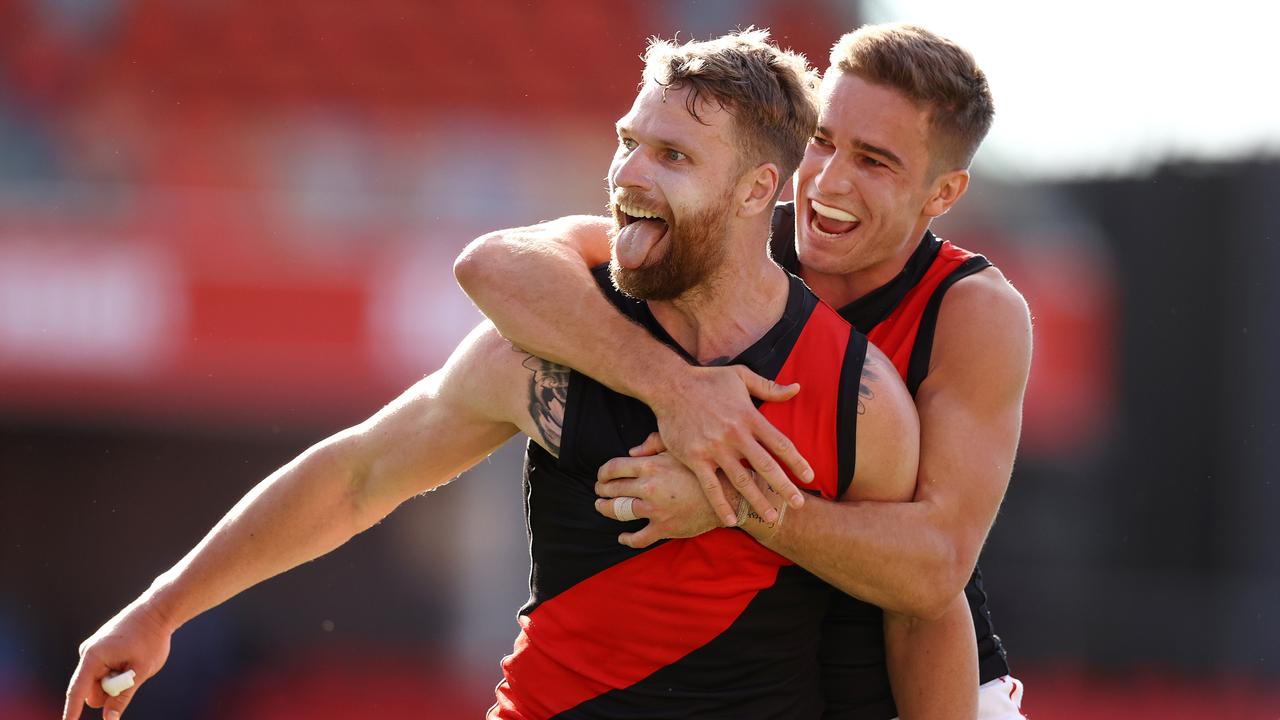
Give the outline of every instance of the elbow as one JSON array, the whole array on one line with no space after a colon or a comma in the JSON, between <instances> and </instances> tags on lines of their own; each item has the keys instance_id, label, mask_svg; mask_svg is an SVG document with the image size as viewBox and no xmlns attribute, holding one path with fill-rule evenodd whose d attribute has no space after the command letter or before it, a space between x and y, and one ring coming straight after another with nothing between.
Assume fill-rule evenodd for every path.
<instances>
[{"instance_id":1,"label":"elbow","mask_svg":"<svg viewBox=\"0 0 1280 720\"><path fill-rule=\"evenodd\" d=\"M379 521L386 512L381 512L374 491L376 486L372 481L372 466L363 456L358 435L347 434L332 437L307 452L303 459L305 476L317 478L317 488L326 488L319 491L329 499L327 516L336 527L344 528L348 536L354 536Z\"/></svg>"},{"instance_id":2,"label":"elbow","mask_svg":"<svg viewBox=\"0 0 1280 720\"><path fill-rule=\"evenodd\" d=\"M911 616L927 621L940 619L952 606L956 599L964 590L972 573L972 567L965 564L962 559L962 554L952 543L940 541L931 557L924 561L920 576L921 581L914 596L914 601L908 611Z\"/></svg>"},{"instance_id":3,"label":"elbow","mask_svg":"<svg viewBox=\"0 0 1280 720\"><path fill-rule=\"evenodd\" d=\"M455 260L453 267L454 276L457 282L468 295L473 295L476 290L481 289L485 278L492 275L495 269L499 267L503 258L509 255L505 236L500 232L494 232L479 237L467 245Z\"/></svg>"},{"instance_id":4,"label":"elbow","mask_svg":"<svg viewBox=\"0 0 1280 720\"><path fill-rule=\"evenodd\" d=\"M909 611L910 616L921 621L929 622L937 620L944 616L955 600L956 594L948 595L931 589L919 597L913 607Z\"/></svg>"}]
</instances>

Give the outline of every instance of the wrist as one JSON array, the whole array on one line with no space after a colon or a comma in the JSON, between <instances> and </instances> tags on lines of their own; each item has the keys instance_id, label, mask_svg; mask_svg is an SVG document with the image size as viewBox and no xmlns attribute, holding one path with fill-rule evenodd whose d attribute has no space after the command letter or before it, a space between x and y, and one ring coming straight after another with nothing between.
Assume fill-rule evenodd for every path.
<instances>
[{"instance_id":1,"label":"wrist","mask_svg":"<svg viewBox=\"0 0 1280 720\"><path fill-rule=\"evenodd\" d=\"M657 345L660 351L641 356L637 355L635 372L631 374L633 386L631 395L648 405L657 415L662 416L672 408L682 406L688 396L687 389L694 380L693 374L696 368L665 346Z\"/></svg>"},{"instance_id":2,"label":"wrist","mask_svg":"<svg viewBox=\"0 0 1280 720\"><path fill-rule=\"evenodd\" d=\"M157 577L149 588L131 604L131 609L147 617L152 623L171 635L196 613L184 613L180 603L181 594L176 586L176 580L166 573Z\"/></svg>"}]
</instances>

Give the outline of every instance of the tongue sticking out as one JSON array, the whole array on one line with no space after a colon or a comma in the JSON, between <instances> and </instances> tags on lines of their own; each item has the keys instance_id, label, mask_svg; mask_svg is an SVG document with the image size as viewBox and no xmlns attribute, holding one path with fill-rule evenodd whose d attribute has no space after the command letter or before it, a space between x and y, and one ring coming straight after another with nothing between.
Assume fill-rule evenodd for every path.
<instances>
[{"instance_id":1,"label":"tongue sticking out","mask_svg":"<svg viewBox=\"0 0 1280 720\"><path fill-rule=\"evenodd\" d=\"M851 231L857 222L837 220L814 213L814 220L815 224L822 232L834 235L842 234Z\"/></svg>"},{"instance_id":2,"label":"tongue sticking out","mask_svg":"<svg viewBox=\"0 0 1280 720\"><path fill-rule=\"evenodd\" d=\"M619 231L616 241L616 254L619 265L623 268L630 270L643 268L655 262L662 257L663 252L659 248L655 253L655 247L664 246L668 227L667 223L659 220L644 219L631 222Z\"/></svg>"}]
</instances>

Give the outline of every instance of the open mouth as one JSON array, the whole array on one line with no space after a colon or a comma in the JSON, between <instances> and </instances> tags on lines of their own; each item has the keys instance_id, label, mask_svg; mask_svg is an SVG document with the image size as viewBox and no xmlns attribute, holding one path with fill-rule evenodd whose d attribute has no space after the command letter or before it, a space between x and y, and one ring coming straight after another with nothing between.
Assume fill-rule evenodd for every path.
<instances>
[{"instance_id":1,"label":"open mouth","mask_svg":"<svg viewBox=\"0 0 1280 720\"><path fill-rule=\"evenodd\" d=\"M669 226L668 221L657 212L625 202L613 203L613 211L619 230L615 246L615 253L620 265L627 269L638 269L648 266L661 257L667 244Z\"/></svg>"},{"instance_id":2,"label":"open mouth","mask_svg":"<svg viewBox=\"0 0 1280 720\"><path fill-rule=\"evenodd\" d=\"M639 222L654 221L665 225L667 221L662 215L655 211L625 202L613 203L613 212L620 228Z\"/></svg>"},{"instance_id":3,"label":"open mouth","mask_svg":"<svg viewBox=\"0 0 1280 720\"><path fill-rule=\"evenodd\" d=\"M860 218L844 210L823 204L815 200L810 200L809 227L819 236L830 238L837 238L847 234L860 225Z\"/></svg>"}]
</instances>

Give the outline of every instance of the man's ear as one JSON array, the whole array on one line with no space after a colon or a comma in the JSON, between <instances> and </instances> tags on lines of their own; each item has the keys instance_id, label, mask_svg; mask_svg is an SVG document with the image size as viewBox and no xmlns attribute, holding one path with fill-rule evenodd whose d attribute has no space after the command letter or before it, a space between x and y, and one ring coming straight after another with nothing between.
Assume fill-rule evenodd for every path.
<instances>
[{"instance_id":1,"label":"man's ear","mask_svg":"<svg viewBox=\"0 0 1280 720\"><path fill-rule=\"evenodd\" d=\"M750 217L763 212L772 213L774 199L779 189L779 184L782 180L776 165L772 163L763 163L747 171L739 183L736 195L738 202L737 214L741 217Z\"/></svg>"},{"instance_id":2,"label":"man's ear","mask_svg":"<svg viewBox=\"0 0 1280 720\"><path fill-rule=\"evenodd\" d=\"M922 210L922 214L931 218L935 218L948 212L951 208L966 192L970 176L967 168L943 173L936 178L933 184L933 191Z\"/></svg>"}]
</instances>

